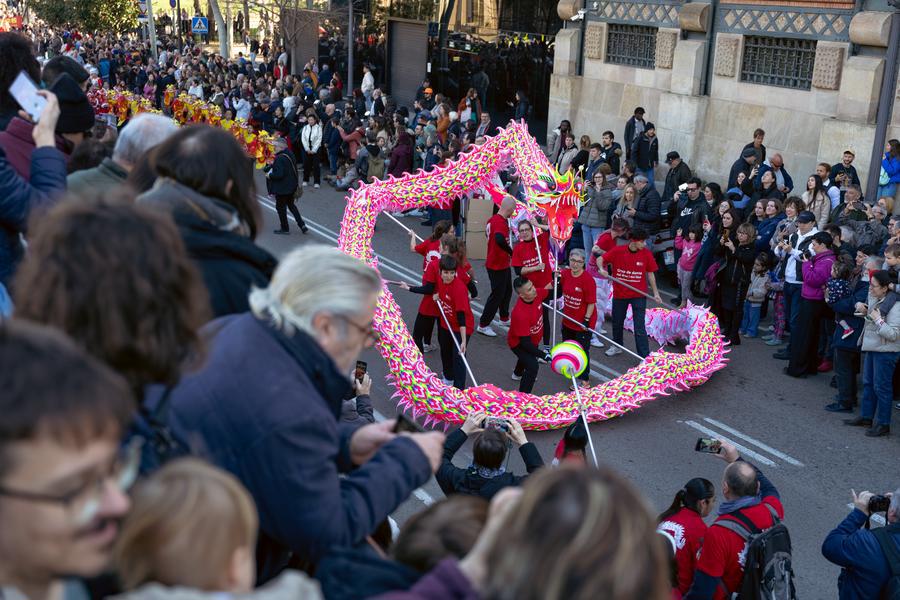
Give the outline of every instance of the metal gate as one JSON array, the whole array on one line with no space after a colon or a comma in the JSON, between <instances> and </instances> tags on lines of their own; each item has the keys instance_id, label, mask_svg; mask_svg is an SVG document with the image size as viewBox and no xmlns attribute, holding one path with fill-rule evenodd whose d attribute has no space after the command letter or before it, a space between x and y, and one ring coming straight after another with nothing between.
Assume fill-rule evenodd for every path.
<instances>
[{"instance_id":1,"label":"metal gate","mask_svg":"<svg viewBox=\"0 0 900 600\"><path fill-rule=\"evenodd\" d=\"M389 87L389 92L397 102L398 106L412 106L418 88L426 75L428 39L427 23L396 19L389 19L388 24L387 44L388 48L388 59L387 64Z\"/></svg>"}]
</instances>

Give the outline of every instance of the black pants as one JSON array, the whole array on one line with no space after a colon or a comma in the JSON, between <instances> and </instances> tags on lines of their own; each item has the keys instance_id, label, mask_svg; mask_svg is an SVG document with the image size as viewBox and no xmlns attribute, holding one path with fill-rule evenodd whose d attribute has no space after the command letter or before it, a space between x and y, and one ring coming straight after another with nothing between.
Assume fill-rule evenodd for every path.
<instances>
[{"instance_id":1,"label":"black pants","mask_svg":"<svg viewBox=\"0 0 900 600\"><path fill-rule=\"evenodd\" d=\"M480 321L480 326L485 327L491 324L499 309L501 320L509 319L509 307L511 299L512 289L512 282L509 268L498 270L487 269L491 290L486 302Z\"/></svg>"},{"instance_id":2,"label":"black pants","mask_svg":"<svg viewBox=\"0 0 900 600\"><path fill-rule=\"evenodd\" d=\"M430 343L434 326L436 322L436 317L423 315L420 312L416 317L413 328L413 339L420 352L424 352L424 344Z\"/></svg>"},{"instance_id":3,"label":"black pants","mask_svg":"<svg viewBox=\"0 0 900 600\"><path fill-rule=\"evenodd\" d=\"M533 389L539 369L539 364L536 356L524 350L520 345L512 350L518 359L514 370L514 374L522 377L519 384L519 392L527 393L531 393Z\"/></svg>"},{"instance_id":4,"label":"black pants","mask_svg":"<svg viewBox=\"0 0 900 600\"><path fill-rule=\"evenodd\" d=\"M549 346L551 339L551 321L550 310L552 310L545 305L542 308L542 315L544 327L543 328L543 337L542 341L545 346ZM552 298L547 298L547 301L552 301Z\"/></svg>"},{"instance_id":5,"label":"black pants","mask_svg":"<svg viewBox=\"0 0 900 600\"><path fill-rule=\"evenodd\" d=\"M562 336L563 340L572 340L579 344L587 356L590 357L590 344L592 333L586 330L580 331L570 329L564 325L562 328ZM590 368L588 367L578 377L579 381L589 382Z\"/></svg>"},{"instance_id":6,"label":"black pants","mask_svg":"<svg viewBox=\"0 0 900 600\"><path fill-rule=\"evenodd\" d=\"M860 352L842 348L833 348L833 362L838 392L837 400L839 404L845 407L854 407L857 403L857 378L860 371Z\"/></svg>"},{"instance_id":7,"label":"black pants","mask_svg":"<svg viewBox=\"0 0 900 600\"><path fill-rule=\"evenodd\" d=\"M318 153L310 152L306 152L303 161L303 182L309 182L310 178L313 178L315 184L320 184L321 174L320 161Z\"/></svg>"},{"instance_id":8,"label":"black pants","mask_svg":"<svg viewBox=\"0 0 900 600\"><path fill-rule=\"evenodd\" d=\"M467 372L463 358L460 354L453 340L460 341L458 330L452 333L443 327L439 327L438 336L444 378L453 381L454 387L461 390L465 389L466 385ZM467 333L466 342L471 338L471 334Z\"/></svg>"},{"instance_id":9,"label":"black pants","mask_svg":"<svg viewBox=\"0 0 900 600\"><path fill-rule=\"evenodd\" d=\"M811 300L802 298L795 328L791 334L790 357L788 368L789 374L796 376L807 374L816 374L819 363L818 353L819 343L819 328L826 306L824 300Z\"/></svg>"},{"instance_id":10,"label":"black pants","mask_svg":"<svg viewBox=\"0 0 900 600\"><path fill-rule=\"evenodd\" d=\"M295 220L296 224L301 228L305 228L305 223L295 203L295 199L293 195L276 195L276 209L282 231L289 231L287 212L290 211Z\"/></svg>"}]
</instances>

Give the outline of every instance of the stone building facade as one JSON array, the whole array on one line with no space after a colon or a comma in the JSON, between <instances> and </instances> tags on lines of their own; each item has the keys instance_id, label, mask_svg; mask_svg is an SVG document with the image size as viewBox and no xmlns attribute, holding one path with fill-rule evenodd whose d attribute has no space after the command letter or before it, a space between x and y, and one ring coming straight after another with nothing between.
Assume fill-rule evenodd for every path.
<instances>
[{"instance_id":1,"label":"stone building facade","mask_svg":"<svg viewBox=\"0 0 900 600\"><path fill-rule=\"evenodd\" d=\"M765 129L768 152L780 152L798 188L819 161L838 162L847 147L856 151L856 165L865 183L875 134L875 121L889 35L890 15L887 4L866 6L866 2L833 0L758 0L705 2L605 0L561 0L557 8L564 20L584 10L582 21L571 22L557 35L554 71L551 83L548 131L556 127L561 119L569 119L577 135L587 134L597 141L604 130L613 130L621 143L625 122L640 105L657 128L662 159L668 150L676 150L702 179L724 182L732 164L757 127ZM888 139L900 137L900 103L897 99L888 130ZM661 180L665 171L661 168L656 177Z\"/></svg>"}]
</instances>

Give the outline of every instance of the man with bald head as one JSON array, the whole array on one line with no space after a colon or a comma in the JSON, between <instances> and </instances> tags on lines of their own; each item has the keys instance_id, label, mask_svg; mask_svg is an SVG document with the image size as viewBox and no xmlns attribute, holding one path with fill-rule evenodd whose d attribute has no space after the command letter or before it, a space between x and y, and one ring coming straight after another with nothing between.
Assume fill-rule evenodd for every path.
<instances>
[{"instance_id":1,"label":"man with bald head","mask_svg":"<svg viewBox=\"0 0 900 600\"><path fill-rule=\"evenodd\" d=\"M499 309L500 320L505 323L509 322L509 308L512 291L512 283L510 270L512 250L510 243L510 234L509 219L515 211L516 201L512 195L506 195L502 201L498 211L487 221L485 234L488 239L485 267L489 277L491 290L476 332L493 338L498 334L490 325Z\"/></svg>"},{"instance_id":2,"label":"man with bald head","mask_svg":"<svg viewBox=\"0 0 900 600\"><path fill-rule=\"evenodd\" d=\"M774 175L777 188L786 196L792 191L794 185L790 176L784 167L784 163L782 155L778 153L774 153L767 159L763 162L758 171L755 185L758 190L761 186L762 175L767 171L771 171Z\"/></svg>"},{"instance_id":3,"label":"man with bald head","mask_svg":"<svg viewBox=\"0 0 900 600\"><path fill-rule=\"evenodd\" d=\"M715 456L727 462L721 486L724 501L718 508L718 517L705 535L699 556L693 582L685 600L711 600L729 597L740 589L748 544L743 537L731 528L732 522L746 529L761 531L767 529L783 519L784 513L777 489L754 465L743 460L734 446L726 442L719 442L721 448Z\"/></svg>"}]
</instances>

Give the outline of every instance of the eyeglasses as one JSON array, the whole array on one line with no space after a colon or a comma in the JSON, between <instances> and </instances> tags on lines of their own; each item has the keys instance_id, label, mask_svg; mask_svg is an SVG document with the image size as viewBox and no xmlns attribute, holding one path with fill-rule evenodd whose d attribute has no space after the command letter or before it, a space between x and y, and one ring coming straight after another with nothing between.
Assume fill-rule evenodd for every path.
<instances>
[{"instance_id":1,"label":"eyeglasses","mask_svg":"<svg viewBox=\"0 0 900 600\"><path fill-rule=\"evenodd\" d=\"M344 316L340 316L341 319L350 324L358 331L364 335L364 343L365 347L370 347L377 343L380 339L379 333L375 331L372 322L367 326L361 326L348 317Z\"/></svg>"},{"instance_id":2,"label":"eyeglasses","mask_svg":"<svg viewBox=\"0 0 900 600\"><path fill-rule=\"evenodd\" d=\"M570 264L585 264L585 261L581 259L574 259L570 258L569 261Z\"/></svg>"},{"instance_id":3,"label":"eyeglasses","mask_svg":"<svg viewBox=\"0 0 900 600\"><path fill-rule=\"evenodd\" d=\"M143 439L136 438L120 450L106 474L98 477L66 493L58 495L12 489L0 486L0 495L27 501L60 504L73 516L74 523L78 526L86 525L94 519L101 507L107 484L111 481L119 491L125 492L131 488L138 477L143 445Z\"/></svg>"}]
</instances>

